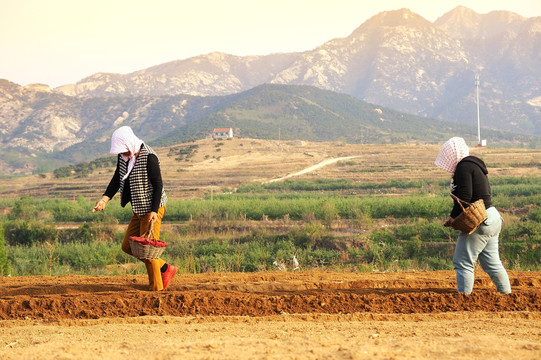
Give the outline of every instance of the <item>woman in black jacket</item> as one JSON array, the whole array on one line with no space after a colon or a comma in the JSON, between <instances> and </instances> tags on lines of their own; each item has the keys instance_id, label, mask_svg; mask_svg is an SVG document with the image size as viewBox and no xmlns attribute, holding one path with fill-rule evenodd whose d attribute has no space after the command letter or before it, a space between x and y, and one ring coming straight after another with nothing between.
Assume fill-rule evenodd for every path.
<instances>
[{"instance_id":1,"label":"woman in black jacket","mask_svg":"<svg viewBox=\"0 0 541 360\"><path fill-rule=\"evenodd\" d=\"M512 293L508 275L500 260L498 246L498 241L502 223L502 219L498 211L492 204L490 187L487 175L488 173L485 163L477 157L469 155L469 149L463 138L453 137L443 144L435 162L436 166L451 173L452 177L450 188L451 193L460 199L470 203L482 199L486 208L488 219L480 225L478 229L471 234L459 233L453 260L456 275L458 292L468 294L472 292L474 281L474 261L479 260L481 266L489 275L496 286L498 292L505 294ZM444 226L450 226L456 217L461 213L462 209L455 199L452 211Z\"/></svg>"}]
</instances>

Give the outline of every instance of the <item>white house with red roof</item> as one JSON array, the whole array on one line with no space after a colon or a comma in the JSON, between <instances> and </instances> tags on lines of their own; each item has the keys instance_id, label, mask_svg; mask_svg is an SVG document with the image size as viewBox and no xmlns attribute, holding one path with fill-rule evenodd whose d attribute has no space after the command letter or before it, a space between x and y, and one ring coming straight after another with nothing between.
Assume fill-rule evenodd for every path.
<instances>
[{"instance_id":1,"label":"white house with red roof","mask_svg":"<svg viewBox=\"0 0 541 360\"><path fill-rule=\"evenodd\" d=\"M233 138L233 129L231 128L215 128L212 136L214 139L221 138Z\"/></svg>"}]
</instances>

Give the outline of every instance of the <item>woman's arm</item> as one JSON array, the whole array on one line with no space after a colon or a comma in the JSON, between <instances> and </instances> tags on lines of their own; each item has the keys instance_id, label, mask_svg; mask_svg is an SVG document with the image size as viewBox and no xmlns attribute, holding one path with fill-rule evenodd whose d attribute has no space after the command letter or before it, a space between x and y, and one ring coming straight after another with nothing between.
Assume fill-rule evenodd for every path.
<instances>
[{"instance_id":1,"label":"woman's arm","mask_svg":"<svg viewBox=\"0 0 541 360\"><path fill-rule=\"evenodd\" d=\"M118 191L120 187L120 180L119 167L117 162L117 166L112 178L111 179L109 184L107 187L105 192L100 200L98 200L92 210L93 211L100 211L104 210L107 204L114 196Z\"/></svg>"},{"instance_id":2,"label":"woman's arm","mask_svg":"<svg viewBox=\"0 0 541 360\"><path fill-rule=\"evenodd\" d=\"M473 186L472 173L467 163L465 164L459 164L456 169L453 179L453 183L455 187L452 192L456 196L462 200L469 202L471 202L473 191ZM455 218L462 212L462 208L455 199L454 204L450 217Z\"/></svg>"},{"instance_id":3,"label":"woman's arm","mask_svg":"<svg viewBox=\"0 0 541 360\"><path fill-rule=\"evenodd\" d=\"M157 213L160 206L163 189L163 183L161 175L161 171L159 161L156 155L152 154L149 154L147 162L147 166L148 176L153 189L152 199L151 212Z\"/></svg>"}]
</instances>

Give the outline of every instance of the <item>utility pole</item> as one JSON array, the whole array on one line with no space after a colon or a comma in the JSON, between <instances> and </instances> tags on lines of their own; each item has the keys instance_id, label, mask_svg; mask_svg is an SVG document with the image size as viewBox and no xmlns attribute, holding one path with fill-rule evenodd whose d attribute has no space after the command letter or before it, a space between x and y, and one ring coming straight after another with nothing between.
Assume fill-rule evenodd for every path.
<instances>
[{"instance_id":1,"label":"utility pole","mask_svg":"<svg viewBox=\"0 0 541 360\"><path fill-rule=\"evenodd\" d=\"M478 74L476 74L475 79L476 91L477 101L476 99L477 107L477 115L478 133L478 145L481 146L480 124L479 102L479 85L480 83Z\"/></svg>"}]
</instances>

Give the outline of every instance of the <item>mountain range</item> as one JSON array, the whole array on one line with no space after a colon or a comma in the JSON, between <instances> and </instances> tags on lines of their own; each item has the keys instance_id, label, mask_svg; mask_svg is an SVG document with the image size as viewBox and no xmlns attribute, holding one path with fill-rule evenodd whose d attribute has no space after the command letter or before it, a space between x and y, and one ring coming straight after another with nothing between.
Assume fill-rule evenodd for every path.
<instances>
[{"instance_id":1,"label":"mountain range","mask_svg":"<svg viewBox=\"0 0 541 360\"><path fill-rule=\"evenodd\" d=\"M482 15L464 7L457 7L432 23L407 9L383 12L366 21L345 38L331 40L312 50L306 52L239 57L222 53L213 53L192 58L170 62L125 75L100 73L84 79L76 84L59 87L55 91L68 95L86 97L190 94L200 96L225 95L244 91L264 83L308 85L347 94L368 102L421 116L459 122L476 121L475 74L480 75L480 103L485 127L541 135L541 79L538 75L541 64L541 17L527 18L508 11L495 11Z\"/></svg>"},{"instance_id":2,"label":"mountain range","mask_svg":"<svg viewBox=\"0 0 541 360\"><path fill-rule=\"evenodd\" d=\"M62 163L79 160L82 148L85 155L105 153L106 144L113 129L121 124L128 124L158 143L161 135L177 134L176 139L190 138L189 131L204 134L202 124L221 126L228 111L223 110L256 89L254 93L279 91L292 104L299 100L287 87L269 88L261 85L265 84L310 86L328 91L324 97L335 99L339 94L344 102L360 101L346 110L359 106L373 115L376 108L416 115L425 122L414 133L419 134L429 124L442 124L437 119L472 127L477 126L475 75L480 75L480 115L483 128L537 136L541 134L541 80L538 74L541 67L541 18L526 18L508 11L496 11L483 15L459 6L432 23L407 9L379 13L365 22L345 38L331 40L312 50L304 52L241 57L222 53L213 53L167 63L124 75L103 73L95 74L76 83L51 89L47 85L33 84L25 87L0 79L0 140L3 144L2 173L42 171L32 158L41 159L43 155ZM341 128L342 114L334 118L324 101L311 110L316 118L327 116L326 128ZM243 128L259 128L246 122L253 113L253 104L245 102L242 116L237 103L237 119L244 119ZM256 120L277 118L286 119L290 107L276 106L286 113L260 115L269 109L256 113ZM400 135L400 127L393 127L387 135L387 139L403 140L409 136ZM326 131L351 141L362 141L361 137L351 138L348 131L340 135L334 131ZM356 122L363 123L367 118L364 113L357 113ZM288 122L283 122L281 130L287 132ZM427 137L433 141L441 139L441 135ZM366 102L373 104L375 108L365 109ZM375 135L385 131L368 131ZM55 166L52 160L45 167ZM402 119L414 119L402 114ZM234 128L242 125L230 123Z\"/></svg>"}]
</instances>

